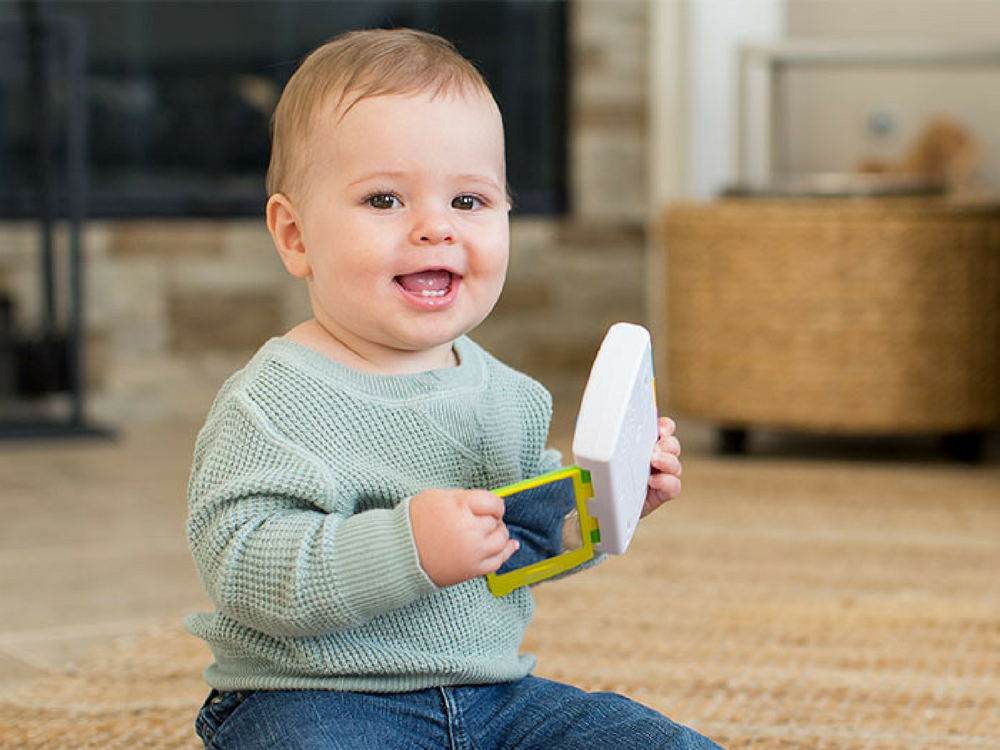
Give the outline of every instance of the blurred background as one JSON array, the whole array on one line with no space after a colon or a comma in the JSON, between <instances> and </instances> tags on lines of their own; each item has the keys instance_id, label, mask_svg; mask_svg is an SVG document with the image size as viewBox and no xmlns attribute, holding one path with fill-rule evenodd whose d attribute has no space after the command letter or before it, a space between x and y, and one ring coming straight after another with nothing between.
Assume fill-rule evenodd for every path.
<instances>
[{"instance_id":1,"label":"blurred background","mask_svg":"<svg viewBox=\"0 0 1000 750\"><path fill-rule=\"evenodd\" d=\"M567 451L576 409L593 356L609 324L622 320L643 323L655 334L660 405L678 418L690 457L745 453L772 461L792 457L846 472L860 460L917 473L925 462L959 473L983 494L1000 493L1000 203L1000 0L768 0L198 1L6 0L0 3L0 435L0 672L13 681L62 664L91 640L126 632L199 601L182 536L185 484L193 438L218 388L262 343L310 315L304 288L282 270L263 221L269 117L282 87L306 51L339 32L357 27L412 26L443 33L485 72L505 115L509 176L515 199L509 281L495 312L472 336L499 357L545 383L555 395L554 443ZM149 576L180 570L150 587Z\"/></svg>"},{"instance_id":2,"label":"blurred background","mask_svg":"<svg viewBox=\"0 0 1000 750\"><path fill-rule=\"evenodd\" d=\"M483 69L505 113L514 212L510 282L497 310L476 336L505 360L545 381L572 412L602 332L617 319L642 322L654 331L667 368L669 244L658 231L665 207L688 198L708 203L733 188L771 192L782 178L834 177L837 191L858 190L845 179L862 173L910 179L885 184L892 190L951 188L988 194L1000 182L1000 39L1000 4L990 0L825 2L818 0L691 1L299 2L132 2L27 0L2 2L0 100L0 429L14 434L107 427L122 431L148 420L200 419L220 382L262 343L308 315L303 290L283 273L262 221L269 118L278 94L304 53L339 31L355 27L405 25L440 31ZM996 387L983 385L993 416L998 416ZM673 393L661 371L661 397L669 404ZM809 194L816 182L781 187ZM986 337L996 335L994 321L979 322Z\"/></svg>"},{"instance_id":3,"label":"blurred background","mask_svg":"<svg viewBox=\"0 0 1000 750\"><path fill-rule=\"evenodd\" d=\"M495 313L475 335L499 356L547 383L557 396L558 424L569 425L593 354L608 325L621 319L645 323L658 339L661 400L722 425L783 424L782 415L699 409L682 377L675 392L667 362L689 360L687 343L670 358L669 314L669 249L663 226L664 209L680 200L714 201L727 190L813 194L818 189L871 194L872 183L849 182L859 176L894 178L874 189L918 193L944 189L987 196L1000 181L999 3L989 0L907 0L597 1L384 2L8 0L0 7L0 432L15 435L130 429L144 423L201 418L220 382L263 342L309 315L302 289L282 271L262 221L269 118L279 92L305 52L340 31L355 27L409 25L444 33L484 71L505 113L510 180L515 196L510 281ZM976 374L978 420L928 422L923 432L987 434L999 411L995 371L996 306L987 303L962 314L988 352ZM891 299L885 327L908 324L891 320L908 302ZM781 352L761 351L781 371ZM702 341L713 334L681 323ZM802 310L782 309L783 320L802 316ZM700 400L714 400L712 387L703 386ZM815 266L815 257L803 252L800 265ZM695 237L693 253L711 240ZM724 316L712 324L733 328Z\"/></svg>"}]
</instances>

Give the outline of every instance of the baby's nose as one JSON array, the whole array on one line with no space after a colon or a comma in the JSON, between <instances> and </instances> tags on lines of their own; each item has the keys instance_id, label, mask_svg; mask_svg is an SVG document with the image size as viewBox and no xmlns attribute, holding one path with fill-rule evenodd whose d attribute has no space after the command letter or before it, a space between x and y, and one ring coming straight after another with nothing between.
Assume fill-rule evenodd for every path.
<instances>
[{"instance_id":1,"label":"baby's nose","mask_svg":"<svg viewBox=\"0 0 1000 750\"><path fill-rule=\"evenodd\" d=\"M444 216L437 214L431 214L421 217L414 225L410 234L411 243L418 245L450 244L455 241L453 228Z\"/></svg>"}]
</instances>

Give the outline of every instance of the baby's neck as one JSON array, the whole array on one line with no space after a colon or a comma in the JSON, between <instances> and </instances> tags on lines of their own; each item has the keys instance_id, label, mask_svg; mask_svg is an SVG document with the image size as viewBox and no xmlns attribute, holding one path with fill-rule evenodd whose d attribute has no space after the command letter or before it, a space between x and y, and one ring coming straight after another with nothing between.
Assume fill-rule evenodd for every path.
<instances>
[{"instance_id":1,"label":"baby's neck","mask_svg":"<svg viewBox=\"0 0 1000 750\"><path fill-rule=\"evenodd\" d=\"M352 347L326 329L314 318L294 327L285 334L284 338L297 342L326 356L343 365L362 372L385 375L410 374L454 367L460 363L452 343L425 350L414 351L389 349L384 347Z\"/></svg>"}]
</instances>

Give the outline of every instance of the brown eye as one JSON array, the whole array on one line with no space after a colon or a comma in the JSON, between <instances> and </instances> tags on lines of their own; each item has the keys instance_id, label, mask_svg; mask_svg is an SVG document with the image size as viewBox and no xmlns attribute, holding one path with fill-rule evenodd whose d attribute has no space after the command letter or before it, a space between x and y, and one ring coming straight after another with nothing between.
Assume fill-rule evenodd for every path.
<instances>
[{"instance_id":1,"label":"brown eye","mask_svg":"<svg viewBox=\"0 0 1000 750\"><path fill-rule=\"evenodd\" d=\"M381 210L386 210L398 207L399 203L398 198L392 194L384 193L380 193L366 197L365 202L373 208Z\"/></svg>"},{"instance_id":2,"label":"brown eye","mask_svg":"<svg viewBox=\"0 0 1000 750\"><path fill-rule=\"evenodd\" d=\"M482 201L474 195L461 195L454 198L451 204L453 208L461 210L473 210L483 204Z\"/></svg>"}]
</instances>

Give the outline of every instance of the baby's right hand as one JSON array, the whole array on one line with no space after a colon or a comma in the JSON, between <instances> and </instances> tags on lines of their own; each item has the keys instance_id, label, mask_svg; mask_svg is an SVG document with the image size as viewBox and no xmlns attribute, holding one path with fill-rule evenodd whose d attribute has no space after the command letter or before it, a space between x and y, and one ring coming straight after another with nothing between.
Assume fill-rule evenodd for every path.
<instances>
[{"instance_id":1,"label":"baby's right hand","mask_svg":"<svg viewBox=\"0 0 1000 750\"><path fill-rule=\"evenodd\" d=\"M421 565L433 582L440 587L450 586L497 570L519 547L517 540L511 540L503 520L504 502L502 498L484 490L441 490L433 489L420 492L411 499L409 509L412 529Z\"/></svg>"}]
</instances>

